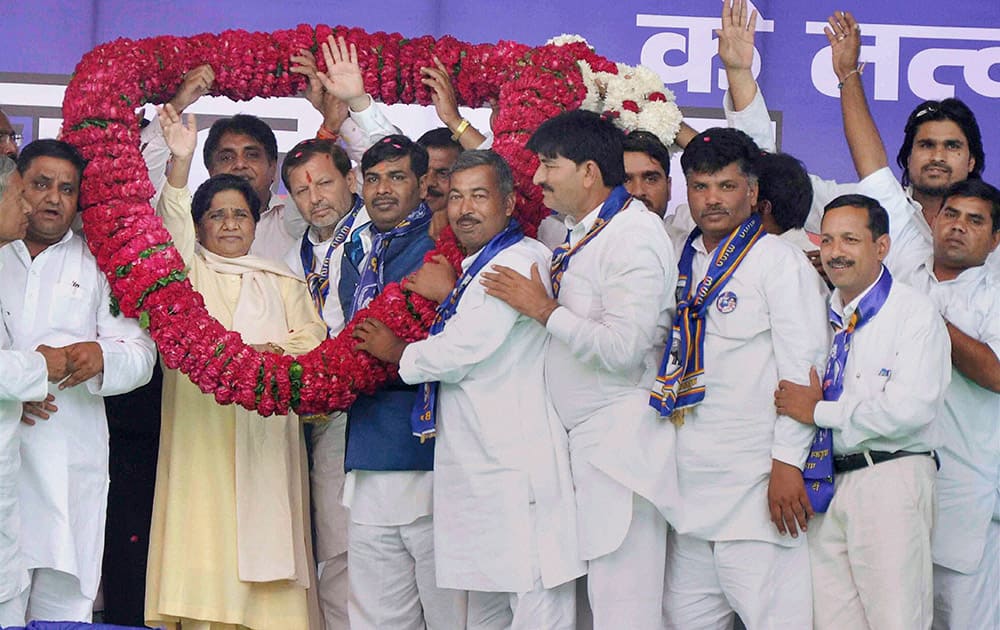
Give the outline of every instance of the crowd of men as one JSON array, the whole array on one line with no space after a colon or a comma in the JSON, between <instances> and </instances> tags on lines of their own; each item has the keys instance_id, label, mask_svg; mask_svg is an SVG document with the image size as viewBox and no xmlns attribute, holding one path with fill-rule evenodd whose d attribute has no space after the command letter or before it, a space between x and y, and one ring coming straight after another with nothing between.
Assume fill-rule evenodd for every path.
<instances>
[{"instance_id":1,"label":"crowd of men","mask_svg":"<svg viewBox=\"0 0 1000 630\"><path fill-rule=\"evenodd\" d=\"M462 628L573 629L587 607L595 629L730 629L737 615L746 628L999 628L1000 612L1000 191L981 179L985 155L975 115L959 99L921 102L908 119L894 177L864 93L858 24L849 13L834 13L827 28L856 183L825 182L776 149L764 99L750 71L756 15L740 0L724 4L718 51L728 73L727 127L678 134L688 202L670 215L670 152L663 140L644 130L623 134L607 116L568 111L541 124L526 145L540 160L534 179L552 213L532 240L515 217L516 195L509 165L489 148L493 139L461 118L443 66L424 69L443 126L414 141L397 131L364 89L355 51L342 40L325 44L326 72L306 50L292 60L308 81L307 98L325 117L317 136L298 143L280 164L272 129L254 116L239 115L214 122L203 150L208 171L247 178L263 204L251 254L284 262L300 276L333 337L391 281L440 304L428 339L408 344L375 318L356 323L358 348L398 367L399 378L310 429L309 442L317 591L325 628ZM101 579L109 450L103 399L149 382L155 359L154 345L135 321L111 315L107 282L81 237L72 230L84 163L72 146L40 139L18 151L18 134L0 114L0 156L0 311L0 627L42 618L89 621ZM152 180L163 182L170 153L155 120L142 132ZM168 110L175 115L213 86L211 67L191 70ZM443 258L422 262L444 226L450 226L466 257L457 271ZM110 616L140 626L142 588ZM108 531L130 511L130 501L112 499L126 475L112 481ZM139 553L132 570L114 580L140 585L145 565ZM153 499L148 485L131 491L141 511ZM153 422L155 403L132 413L132 422ZM105 561L104 593L119 592ZM279 173L290 197L271 193Z\"/></svg>"}]
</instances>

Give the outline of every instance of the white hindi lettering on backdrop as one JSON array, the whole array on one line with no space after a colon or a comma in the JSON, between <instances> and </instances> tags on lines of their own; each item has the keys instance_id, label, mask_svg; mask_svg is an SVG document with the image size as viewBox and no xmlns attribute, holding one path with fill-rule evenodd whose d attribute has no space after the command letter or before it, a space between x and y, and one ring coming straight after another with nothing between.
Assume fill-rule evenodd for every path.
<instances>
[{"instance_id":1,"label":"white hindi lettering on backdrop","mask_svg":"<svg viewBox=\"0 0 1000 630\"><path fill-rule=\"evenodd\" d=\"M860 59L874 67L874 99L884 101L899 101L900 59L900 40L911 39L963 42L1000 42L1000 28L952 27L882 24L861 24L863 38L874 36L874 44L862 44ZM907 62L906 80L910 91L921 99L941 99L955 96L955 86L942 83L935 78L937 68L950 67L961 68L963 78L971 90L986 98L1000 98L1000 81L993 80L989 74L991 66L1000 64L1000 46L990 46L979 49L935 47L927 48L913 55ZM817 90L828 96L838 97L837 79L832 70L830 45L826 45L816 52L813 58L811 72L812 81ZM826 21L808 21L806 25L805 33L822 35Z\"/></svg>"}]
</instances>

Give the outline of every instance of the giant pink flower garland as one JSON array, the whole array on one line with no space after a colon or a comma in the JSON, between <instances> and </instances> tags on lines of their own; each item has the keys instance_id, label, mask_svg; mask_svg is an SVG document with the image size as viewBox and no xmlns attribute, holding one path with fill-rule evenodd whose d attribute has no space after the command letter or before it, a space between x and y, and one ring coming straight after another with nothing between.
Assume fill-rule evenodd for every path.
<instances>
[{"instance_id":1,"label":"giant pink flower garland","mask_svg":"<svg viewBox=\"0 0 1000 630\"><path fill-rule=\"evenodd\" d=\"M353 323L365 317L377 317L405 340L422 339L435 313L433 304L393 283L338 336L305 355L294 357L257 352L208 314L201 297L187 281L184 264L148 201L154 192L139 150L139 121L135 109L146 102L163 103L177 90L184 72L207 62L216 71L213 93L242 101L258 96L292 96L304 88L304 78L288 72L289 57L304 47L316 51L329 34L341 35L357 49L367 91L386 103L430 103L430 93L420 81L420 67L431 66L435 55L450 69L460 104L479 106L498 96L500 109L494 123L494 148L512 167L520 199L517 214L532 233L545 214L540 191L531 181L538 160L524 146L536 126L554 114L577 107L588 93L576 61L585 60L595 72L617 73L616 66L579 42L533 48L513 42L472 45L449 37L407 39L398 34L368 33L352 27L302 26L269 34L234 31L183 38L166 36L136 41L121 39L97 47L83 57L65 94L63 138L78 147L89 162L80 195L87 241L109 281L121 312L146 324L167 366L181 371L222 405L234 402L265 415L287 413L290 408L304 415L348 408L359 392L371 393L396 370L353 348ZM450 230L445 230L432 254L443 253L458 268L462 255Z\"/></svg>"}]
</instances>

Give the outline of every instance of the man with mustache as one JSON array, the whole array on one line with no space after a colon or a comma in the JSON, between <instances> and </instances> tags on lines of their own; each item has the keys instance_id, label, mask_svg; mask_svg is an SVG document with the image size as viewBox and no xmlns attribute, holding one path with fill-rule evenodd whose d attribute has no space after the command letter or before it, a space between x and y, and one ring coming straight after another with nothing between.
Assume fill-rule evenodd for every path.
<instances>
[{"instance_id":1,"label":"man with mustache","mask_svg":"<svg viewBox=\"0 0 1000 630\"><path fill-rule=\"evenodd\" d=\"M288 251L284 260L293 271L304 276L316 309L327 325L330 337L337 335L345 325L343 311L336 296L343 246L355 226L366 226L370 221L361 198L354 193L355 177L347 153L331 140L310 139L299 143L288 152L282 166L282 180L309 227L299 242ZM345 480L344 465L346 413L334 413L324 422L314 424L311 432L307 433L312 452L311 495L314 510L315 552L320 568L317 591L327 630L348 629L348 577L347 534L349 514L341 502Z\"/></svg>"},{"instance_id":2,"label":"man with mustache","mask_svg":"<svg viewBox=\"0 0 1000 630\"><path fill-rule=\"evenodd\" d=\"M427 193L425 199L426 203L433 213L430 228L430 235L435 240L442 230L448 223L448 217L447 212L450 171L462 150L462 145L452 139L452 133L447 127L441 127L426 132L416 141L427 150L429 158Z\"/></svg>"},{"instance_id":3,"label":"man with mustache","mask_svg":"<svg viewBox=\"0 0 1000 630\"><path fill-rule=\"evenodd\" d=\"M674 341L665 353L650 404L677 424L677 462L681 504L671 519L663 607L665 628L729 627L736 612L748 628L809 628L812 622L808 553L803 538L811 512L801 476L813 432L773 409L770 396L779 378L799 378L822 361L827 340L819 278L799 248L766 232L755 208L758 192L756 163L760 150L743 132L715 127L693 137L682 157L691 214L697 226L689 235L679 255L678 313L674 323Z\"/></svg>"},{"instance_id":4,"label":"man with mustache","mask_svg":"<svg viewBox=\"0 0 1000 630\"><path fill-rule=\"evenodd\" d=\"M66 371L51 388L55 404L26 404L25 416L30 426L21 432L21 467L19 477L21 508L20 543L29 577L17 597L21 621L35 619L90 620L98 587L103 549L108 471L108 429L103 397L129 391L149 381L156 355L152 341L135 320L111 314L111 295L108 283L82 238L70 229L78 211L80 187L85 161L73 146L47 138L29 143L19 155L18 169L25 185L24 197L32 208L25 238L0 249L4 280L0 285L0 310L13 349L24 351L38 348L42 344L63 348L67 356Z\"/></svg>"},{"instance_id":5,"label":"man with mustache","mask_svg":"<svg viewBox=\"0 0 1000 630\"><path fill-rule=\"evenodd\" d=\"M782 379L773 395L777 410L816 431L806 470L810 500L816 512L809 534L815 629L856 628L902 629L930 628L933 608L931 544L937 456L932 452L940 443L937 420L951 375L948 365L950 346L944 323L930 299L893 276L883 263L890 250L889 216L874 198L854 194L839 197L828 203L822 223L821 257L828 276L835 287L829 313L835 334L822 381L816 371L810 372L808 386Z\"/></svg>"},{"instance_id":6,"label":"man with mustache","mask_svg":"<svg viewBox=\"0 0 1000 630\"><path fill-rule=\"evenodd\" d=\"M466 626L466 593L438 587L435 581L432 500L434 441L420 441L411 434L410 417L417 395L416 387L394 379L372 395L360 394L347 413L344 503L351 511L348 532L350 600L349 617L351 629L423 627L444 630ZM426 191L427 151L403 135L390 135L375 143L362 157L363 186L362 193L370 223L352 229L344 245L336 287L337 297L345 322L367 306L388 283L400 281L421 266L424 256L434 245L427 233L432 211L421 201Z\"/></svg>"},{"instance_id":7,"label":"man with mustache","mask_svg":"<svg viewBox=\"0 0 1000 630\"><path fill-rule=\"evenodd\" d=\"M954 184L945 195L944 205L932 224L934 246L912 235L920 229L916 215L893 231L912 245L907 249L891 250L885 264L900 279L931 298L945 322L952 346L952 378L937 422L944 445L939 450L942 465L937 477L937 508L932 547L934 562L934 628L967 628L990 627L1000 621L1000 604L996 598L999 552L995 546L1000 538L1000 513L997 509L1000 431L996 422L1000 408L1000 286L989 276L985 262L1000 244L1000 191L979 179L968 179Z\"/></svg>"},{"instance_id":8,"label":"man with mustache","mask_svg":"<svg viewBox=\"0 0 1000 630\"><path fill-rule=\"evenodd\" d=\"M546 246L525 236L513 214L515 199L513 176L504 159L489 151L463 152L451 171L447 216L465 255L457 282L451 270L428 264L414 275L414 290L442 304L428 339L408 344L375 319L360 323L354 334L364 341L360 346L382 359L399 364L401 378L410 383L424 383L415 408L414 433L436 432L434 513L437 580L439 585L469 591L469 628L572 630L575 626L575 578L583 574L586 566L578 559L574 499L566 433L548 403L543 371L546 331L539 323L484 292L481 273L496 263L529 275L532 265L546 266L552 254ZM425 289L440 272L447 275L443 297Z\"/></svg>"},{"instance_id":9,"label":"man with mustache","mask_svg":"<svg viewBox=\"0 0 1000 630\"><path fill-rule=\"evenodd\" d=\"M529 276L504 265L494 265L482 274L488 295L498 297L522 314L537 320L551 333L545 355L545 378L551 400L568 434L576 498L580 556L588 562L588 593L596 630L627 628L638 630L659 628L667 525L663 515L676 501L676 472L673 459L674 427L656 417L647 405L649 372L662 350L674 304L671 291L676 279L674 257L660 220L624 190L623 134L611 121L591 112L576 110L555 116L538 127L526 146L540 159L533 181L543 189L543 204L565 216L565 242L555 249L549 272L555 298L549 295L539 269L532 267Z\"/></svg>"}]
</instances>

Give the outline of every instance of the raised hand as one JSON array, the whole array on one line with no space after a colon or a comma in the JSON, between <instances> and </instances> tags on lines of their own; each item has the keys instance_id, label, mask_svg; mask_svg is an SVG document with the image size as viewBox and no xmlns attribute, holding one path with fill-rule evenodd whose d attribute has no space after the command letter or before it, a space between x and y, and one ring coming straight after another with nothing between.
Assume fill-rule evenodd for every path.
<instances>
[{"instance_id":1,"label":"raised hand","mask_svg":"<svg viewBox=\"0 0 1000 630\"><path fill-rule=\"evenodd\" d=\"M353 43L348 47L343 37L335 40L331 34L326 43L322 43L322 49L327 68L326 73L317 71L317 76L324 88L335 97L345 102L355 111L363 111L368 105L368 98L364 90L363 77L358 63L357 50Z\"/></svg>"},{"instance_id":2,"label":"raised hand","mask_svg":"<svg viewBox=\"0 0 1000 630\"><path fill-rule=\"evenodd\" d=\"M295 55L290 58L294 65L290 68L291 72L301 74L307 78L308 82L303 94L313 107L323 115L324 125L331 133L339 133L341 125L346 121L349 115L349 111L347 103L336 97L325 89L320 78L314 55L307 49L301 49L299 55Z\"/></svg>"},{"instance_id":3,"label":"raised hand","mask_svg":"<svg viewBox=\"0 0 1000 630\"><path fill-rule=\"evenodd\" d=\"M193 69L186 73L177 92L169 102L177 112L181 112L205 94L209 92L214 82L215 75L211 65L205 64Z\"/></svg>"},{"instance_id":4,"label":"raised hand","mask_svg":"<svg viewBox=\"0 0 1000 630\"><path fill-rule=\"evenodd\" d=\"M839 81L843 82L852 74L858 71L858 63L860 52L860 26L850 12L837 11L827 19L830 26L823 28L831 47L833 68Z\"/></svg>"},{"instance_id":5,"label":"raised hand","mask_svg":"<svg viewBox=\"0 0 1000 630\"><path fill-rule=\"evenodd\" d=\"M754 54L754 38L758 13L755 9L747 16L748 7L747 0L724 0L723 4L721 29L714 30L718 38L718 52L720 59L728 71L739 70L751 70Z\"/></svg>"},{"instance_id":6,"label":"raised hand","mask_svg":"<svg viewBox=\"0 0 1000 630\"><path fill-rule=\"evenodd\" d=\"M173 106L169 104L157 109L158 115L164 138L174 158L190 159L194 152L197 145L197 128L194 114L188 114L186 124L182 121L182 117Z\"/></svg>"},{"instance_id":7,"label":"raised hand","mask_svg":"<svg viewBox=\"0 0 1000 630\"><path fill-rule=\"evenodd\" d=\"M421 82L431 90L431 99L440 120L451 129L456 126L462 121L458 109L457 100L449 73L441 61L435 55L433 67L424 67L420 69L422 75Z\"/></svg>"}]
</instances>

